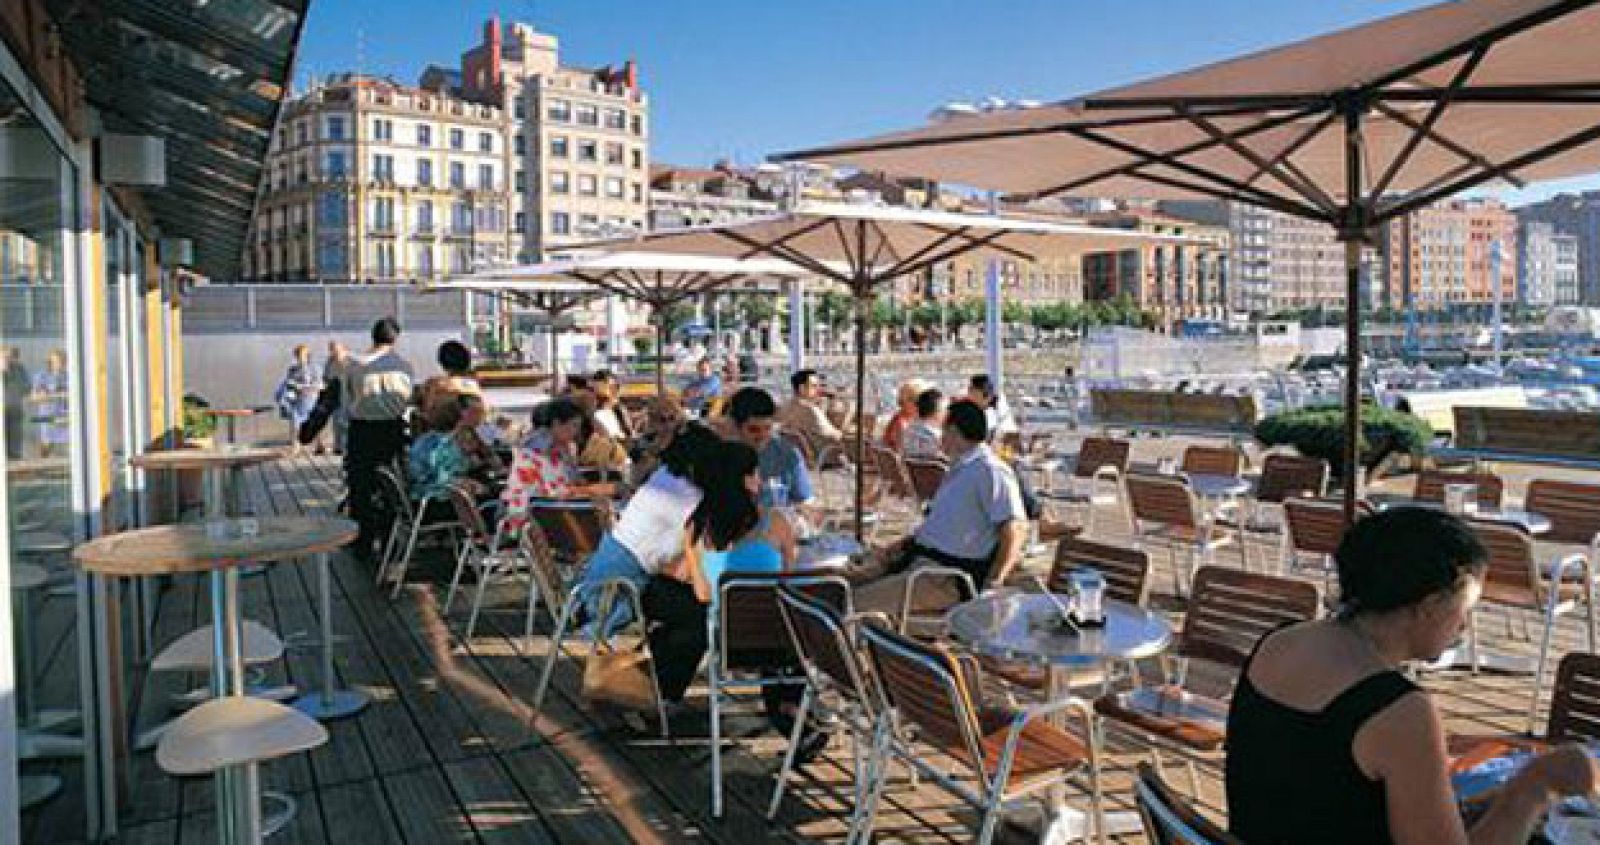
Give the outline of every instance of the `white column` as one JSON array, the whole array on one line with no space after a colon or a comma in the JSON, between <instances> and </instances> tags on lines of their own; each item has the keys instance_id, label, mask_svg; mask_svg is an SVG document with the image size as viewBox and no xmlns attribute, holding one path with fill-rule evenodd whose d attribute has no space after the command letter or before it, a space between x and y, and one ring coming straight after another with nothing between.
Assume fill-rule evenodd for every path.
<instances>
[{"instance_id":1,"label":"white column","mask_svg":"<svg viewBox=\"0 0 1600 845\"><path fill-rule=\"evenodd\" d=\"M992 383L997 391L1001 388L1003 376L1003 364L1001 330L1002 314L1003 310L1000 296L1002 264L996 258L988 263L985 288L985 326L986 368Z\"/></svg>"},{"instance_id":2,"label":"white column","mask_svg":"<svg viewBox=\"0 0 1600 845\"><path fill-rule=\"evenodd\" d=\"M806 347L806 300L803 279L797 278L789 282L789 310L790 314L789 349L789 370L791 374L805 367Z\"/></svg>"},{"instance_id":3,"label":"white column","mask_svg":"<svg viewBox=\"0 0 1600 845\"><path fill-rule=\"evenodd\" d=\"M622 303L616 295L607 295L605 305L607 353L607 366L614 366L620 363L623 359L622 339L625 334L623 322L625 318L622 312Z\"/></svg>"}]
</instances>

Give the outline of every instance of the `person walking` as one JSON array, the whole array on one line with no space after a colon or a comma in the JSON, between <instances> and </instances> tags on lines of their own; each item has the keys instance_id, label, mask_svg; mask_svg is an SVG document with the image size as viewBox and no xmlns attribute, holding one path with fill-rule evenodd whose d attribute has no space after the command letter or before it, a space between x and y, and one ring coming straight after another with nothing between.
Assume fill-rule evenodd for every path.
<instances>
[{"instance_id":1,"label":"person walking","mask_svg":"<svg viewBox=\"0 0 1600 845\"><path fill-rule=\"evenodd\" d=\"M323 383L322 374L311 360L310 349L306 344L298 344L293 349L291 362L276 391L275 399L280 415L290 423L291 455L298 456L303 450L298 433L315 408Z\"/></svg>"},{"instance_id":2,"label":"person walking","mask_svg":"<svg viewBox=\"0 0 1600 845\"><path fill-rule=\"evenodd\" d=\"M3 376L4 386L5 442L7 458L11 460L21 459L24 455L26 407L32 388L32 378L22 360L20 348L12 347L5 353L5 363Z\"/></svg>"},{"instance_id":3,"label":"person walking","mask_svg":"<svg viewBox=\"0 0 1600 845\"><path fill-rule=\"evenodd\" d=\"M339 391L342 396L343 384L352 361L349 350L342 342L330 341L328 345L328 355L323 370L324 386ZM330 413L329 422L332 432L333 448L334 454L342 455L345 451L349 424L348 411L341 404Z\"/></svg>"},{"instance_id":4,"label":"person walking","mask_svg":"<svg viewBox=\"0 0 1600 845\"><path fill-rule=\"evenodd\" d=\"M346 371L342 405L349 417L348 441L344 457L344 468L352 517L361 529L352 551L358 559L371 562L376 541L383 535L382 510L377 498L376 470L405 452L406 438L404 420L413 392L414 371L411 364L394 350L401 333L401 327L391 316L377 320L372 329L372 347L367 353L352 360Z\"/></svg>"}]
</instances>

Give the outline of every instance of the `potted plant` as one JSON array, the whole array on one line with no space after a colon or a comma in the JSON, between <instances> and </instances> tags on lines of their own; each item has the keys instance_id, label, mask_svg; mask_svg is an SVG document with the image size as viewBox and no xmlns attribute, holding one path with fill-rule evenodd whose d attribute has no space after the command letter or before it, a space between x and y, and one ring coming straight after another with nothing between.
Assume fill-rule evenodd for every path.
<instances>
[{"instance_id":1,"label":"potted plant","mask_svg":"<svg viewBox=\"0 0 1600 845\"><path fill-rule=\"evenodd\" d=\"M210 403L200 395L190 393L183 396L182 403L182 446L189 448L213 448L218 419L209 413Z\"/></svg>"},{"instance_id":2,"label":"potted plant","mask_svg":"<svg viewBox=\"0 0 1600 845\"><path fill-rule=\"evenodd\" d=\"M1343 408L1338 406L1317 406L1283 412L1266 417L1257 423L1254 430L1256 439L1265 446L1291 445L1302 455L1327 460L1334 478L1341 477L1345 442ZM1390 456L1402 453L1420 459L1433 439L1433 431L1426 421L1411 414L1366 403L1361 408L1361 441L1358 445L1357 458L1364 470L1366 480L1371 481Z\"/></svg>"}]
</instances>

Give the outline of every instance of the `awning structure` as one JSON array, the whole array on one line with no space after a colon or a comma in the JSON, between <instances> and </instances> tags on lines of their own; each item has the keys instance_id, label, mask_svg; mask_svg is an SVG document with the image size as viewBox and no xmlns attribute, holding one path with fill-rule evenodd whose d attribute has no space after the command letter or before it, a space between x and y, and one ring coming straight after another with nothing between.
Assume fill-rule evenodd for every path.
<instances>
[{"instance_id":1,"label":"awning structure","mask_svg":"<svg viewBox=\"0 0 1600 845\"><path fill-rule=\"evenodd\" d=\"M1045 106L954 117L928 127L781 156L992 188L1030 197L1064 194L1207 197L1245 202L1328 223L1347 244L1347 349L1345 491L1346 518L1354 519L1360 352L1359 244L1378 225L1461 191L1488 184L1515 185L1600 172L1600 0L1457 0L1216 64Z\"/></svg>"},{"instance_id":2,"label":"awning structure","mask_svg":"<svg viewBox=\"0 0 1600 845\"><path fill-rule=\"evenodd\" d=\"M310 0L96 0L44 0L72 59L83 76L87 95L107 132L155 136L166 140L167 185L138 190L163 236L192 239L196 270L215 279L237 278L271 137L287 87Z\"/></svg>"}]
</instances>

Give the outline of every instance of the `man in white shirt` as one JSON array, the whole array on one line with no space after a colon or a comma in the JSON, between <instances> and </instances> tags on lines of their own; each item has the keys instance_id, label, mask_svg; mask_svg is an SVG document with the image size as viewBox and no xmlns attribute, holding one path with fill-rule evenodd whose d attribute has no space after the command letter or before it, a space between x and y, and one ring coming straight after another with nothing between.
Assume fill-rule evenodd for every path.
<instances>
[{"instance_id":1,"label":"man in white shirt","mask_svg":"<svg viewBox=\"0 0 1600 845\"><path fill-rule=\"evenodd\" d=\"M901 435L901 452L903 457L922 460L943 460L941 440L945 413L945 400L942 392L934 387L919 393L915 402L918 418L908 425Z\"/></svg>"},{"instance_id":2,"label":"man in white shirt","mask_svg":"<svg viewBox=\"0 0 1600 845\"><path fill-rule=\"evenodd\" d=\"M402 454L406 446L405 415L412 401L414 376L412 366L392 348L400 336L400 326L392 317L386 317L376 322L372 330L373 347L365 354L352 359L346 369L341 403L349 418L344 468L352 517L361 529L352 551L359 560L370 561L375 553L374 545L384 534L384 526L380 524L382 509L377 499L376 470Z\"/></svg>"}]
</instances>

